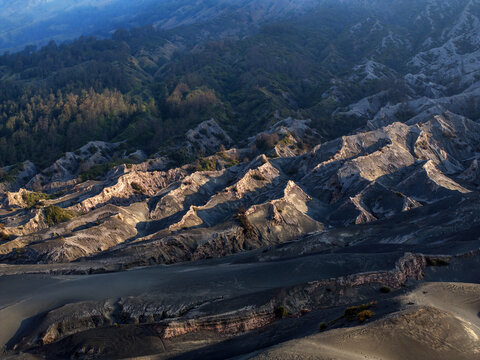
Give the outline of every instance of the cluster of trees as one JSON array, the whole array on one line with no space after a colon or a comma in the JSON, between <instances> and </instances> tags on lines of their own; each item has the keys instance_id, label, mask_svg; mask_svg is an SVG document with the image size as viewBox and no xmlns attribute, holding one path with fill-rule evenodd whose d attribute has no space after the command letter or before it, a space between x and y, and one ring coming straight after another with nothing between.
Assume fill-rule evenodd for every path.
<instances>
[{"instance_id":1,"label":"cluster of trees","mask_svg":"<svg viewBox=\"0 0 480 360\"><path fill-rule=\"evenodd\" d=\"M214 90L207 88L198 88L191 90L187 84L180 82L175 89L166 99L166 103L168 110L168 114L172 117L193 117L204 109L213 108L219 105L219 101L216 96Z\"/></svg>"},{"instance_id":2,"label":"cluster of trees","mask_svg":"<svg viewBox=\"0 0 480 360\"><path fill-rule=\"evenodd\" d=\"M51 93L46 96L36 95L29 97L25 93L20 99L3 101L0 105L0 162L10 164L25 160L27 157L41 165L46 165L53 160L63 152L73 150L83 145L90 140L114 138L126 125L133 114L139 111L142 105L132 100L128 95L124 95L117 91L104 90L101 94L92 89L80 91L80 94L71 93L63 94L60 90L55 93Z\"/></svg>"},{"instance_id":3,"label":"cluster of trees","mask_svg":"<svg viewBox=\"0 0 480 360\"><path fill-rule=\"evenodd\" d=\"M93 37L80 37L79 39L69 44L65 43L58 46L53 40L47 45L37 50L35 46L27 46L23 51L13 54L6 53L0 56L0 66L5 66L22 75L23 78L43 77L51 74L51 72L74 66L87 61L108 62L126 60L130 54L130 50L127 43L122 41L106 40L98 40Z\"/></svg>"},{"instance_id":4,"label":"cluster of trees","mask_svg":"<svg viewBox=\"0 0 480 360\"><path fill-rule=\"evenodd\" d=\"M368 41L370 32L355 34L345 33L362 17L361 13L346 13L334 7L327 7L318 12L309 14L300 19L262 26L254 35L241 39L209 40L199 46L189 43L189 35L200 36L197 28L188 26L163 33L151 27L128 30L120 29L108 40L83 37L73 42L58 45L53 42L38 50L28 46L22 53L0 55L0 167L29 159L41 166L47 165L64 152L73 150L92 140L121 141L151 153L168 144L176 144L188 129L213 116L237 140L252 135L279 118L288 116L308 118L326 138L338 136L361 125L363 120L335 113L335 109L392 86L382 79L360 84L344 81L332 83L331 79L345 79L357 61L376 53L377 49ZM400 56L396 53L384 55L402 64Z\"/></svg>"}]
</instances>

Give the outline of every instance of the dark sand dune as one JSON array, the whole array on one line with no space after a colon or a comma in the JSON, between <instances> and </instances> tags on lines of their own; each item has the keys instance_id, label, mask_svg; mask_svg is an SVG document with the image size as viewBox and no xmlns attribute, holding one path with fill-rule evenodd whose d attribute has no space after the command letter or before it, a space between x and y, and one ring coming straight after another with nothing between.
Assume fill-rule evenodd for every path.
<instances>
[{"instance_id":1,"label":"dark sand dune","mask_svg":"<svg viewBox=\"0 0 480 360\"><path fill-rule=\"evenodd\" d=\"M211 263L206 262L136 269L124 272L82 276L14 275L0 277L0 316L3 325L0 329L0 338L2 345L6 344L20 328L20 323L34 316L70 303L147 295L155 295L157 300L161 299L179 307L183 304L211 300L219 297L230 298L251 293L259 293L265 290L291 286L325 278L344 276L366 270L381 270L393 268L399 254L384 254L380 260L376 254L358 255L347 261L340 255L315 255L299 257L282 261L274 261L262 263L241 263L245 255L236 256ZM236 264L229 261L241 262Z\"/></svg>"},{"instance_id":2,"label":"dark sand dune","mask_svg":"<svg viewBox=\"0 0 480 360\"><path fill-rule=\"evenodd\" d=\"M338 329L285 343L251 356L247 356L243 358L284 360L291 359L327 359L350 360L371 359L394 360L417 359L433 360L442 359L474 360L480 358L480 319L478 315L480 308L480 284L448 283L428 283L401 297L405 305L411 304L408 309L393 313L380 320L368 324L347 329Z\"/></svg>"}]
</instances>

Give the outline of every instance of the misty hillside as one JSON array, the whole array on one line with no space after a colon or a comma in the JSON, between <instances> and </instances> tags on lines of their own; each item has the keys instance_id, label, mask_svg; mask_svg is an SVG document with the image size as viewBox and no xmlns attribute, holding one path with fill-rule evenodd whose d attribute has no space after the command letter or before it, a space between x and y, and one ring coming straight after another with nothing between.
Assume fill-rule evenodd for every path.
<instances>
[{"instance_id":1,"label":"misty hillside","mask_svg":"<svg viewBox=\"0 0 480 360\"><path fill-rule=\"evenodd\" d=\"M74 39L82 35L97 35L108 38L114 30L121 27L128 28L152 24L159 29L171 29L179 26L209 21L227 16L239 15L251 25L257 24L280 16L291 15L309 8L315 3L311 0L294 1L288 0L275 1L269 0L258 1L244 0L195 1L189 0L181 0L173 2L165 0L142 0L133 2L126 0L77 0L71 1L49 0L23 0L19 1L1 1L0 6L2 10L0 17L0 52L21 50L28 45L44 45L50 41L55 40L60 42Z\"/></svg>"}]
</instances>

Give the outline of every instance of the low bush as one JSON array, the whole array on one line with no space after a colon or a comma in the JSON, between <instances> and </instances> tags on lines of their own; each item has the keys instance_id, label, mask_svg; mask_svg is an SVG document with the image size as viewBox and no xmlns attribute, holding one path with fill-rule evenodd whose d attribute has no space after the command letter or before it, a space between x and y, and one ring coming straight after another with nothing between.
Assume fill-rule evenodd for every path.
<instances>
[{"instance_id":1,"label":"low bush","mask_svg":"<svg viewBox=\"0 0 480 360\"><path fill-rule=\"evenodd\" d=\"M10 239L10 235L6 232L4 231L0 231L0 241L8 241Z\"/></svg>"},{"instance_id":2,"label":"low bush","mask_svg":"<svg viewBox=\"0 0 480 360\"><path fill-rule=\"evenodd\" d=\"M448 266L449 264L450 263L446 260L438 258L439 259L427 258L427 265L430 266Z\"/></svg>"},{"instance_id":3,"label":"low bush","mask_svg":"<svg viewBox=\"0 0 480 360\"><path fill-rule=\"evenodd\" d=\"M79 180L82 182L89 180L99 180L106 176L110 170L111 171L114 168L121 165L125 165L127 168L131 168L136 161L129 159L119 159L103 164L98 164L91 167L87 170L83 171L79 174Z\"/></svg>"},{"instance_id":4,"label":"low bush","mask_svg":"<svg viewBox=\"0 0 480 360\"><path fill-rule=\"evenodd\" d=\"M388 293L392 290L390 288L386 286L383 286L380 288L380 292L384 293Z\"/></svg>"},{"instance_id":5,"label":"low bush","mask_svg":"<svg viewBox=\"0 0 480 360\"><path fill-rule=\"evenodd\" d=\"M346 308L344 312L344 317L347 321L351 321L360 320L358 317L359 314L376 306L377 304L378 303L372 301L372 302L365 304L363 304ZM361 316L364 317L369 316L366 313Z\"/></svg>"},{"instance_id":6,"label":"low bush","mask_svg":"<svg viewBox=\"0 0 480 360\"><path fill-rule=\"evenodd\" d=\"M327 329L328 326L327 325L325 322L321 322L319 326L319 331L323 331Z\"/></svg>"},{"instance_id":7,"label":"low bush","mask_svg":"<svg viewBox=\"0 0 480 360\"><path fill-rule=\"evenodd\" d=\"M71 211L52 205L44 209L44 213L46 220L47 224L50 226L56 225L56 224L68 221L75 217L75 213Z\"/></svg>"},{"instance_id":8,"label":"low bush","mask_svg":"<svg viewBox=\"0 0 480 360\"><path fill-rule=\"evenodd\" d=\"M256 173L252 175L252 177L254 180L261 181L266 181L267 179L261 174Z\"/></svg>"},{"instance_id":9,"label":"low bush","mask_svg":"<svg viewBox=\"0 0 480 360\"><path fill-rule=\"evenodd\" d=\"M25 192L22 196L27 208L31 208L35 206L41 202L41 200L47 200L51 198L50 195L39 192Z\"/></svg>"},{"instance_id":10,"label":"low bush","mask_svg":"<svg viewBox=\"0 0 480 360\"><path fill-rule=\"evenodd\" d=\"M133 182L130 184L135 193L144 194L145 192L144 188L139 184L137 182Z\"/></svg>"},{"instance_id":11,"label":"low bush","mask_svg":"<svg viewBox=\"0 0 480 360\"><path fill-rule=\"evenodd\" d=\"M107 164L98 164L100 165L95 165L88 169L80 173L79 176L80 181L83 182L89 180L97 180L105 176L111 169L111 167Z\"/></svg>"},{"instance_id":12,"label":"low bush","mask_svg":"<svg viewBox=\"0 0 480 360\"><path fill-rule=\"evenodd\" d=\"M278 318L284 318L288 316L288 312L284 306L279 306L279 307L275 309L275 316Z\"/></svg>"},{"instance_id":13,"label":"low bush","mask_svg":"<svg viewBox=\"0 0 480 360\"><path fill-rule=\"evenodd\" d=\"M373 311L369 310L363 310L357 314L357 318L360 323L362 323L366 321L368 319L374 316L375 314Z\"/></svg>"},{"instance_id":14,"label":"low bush","mask_svg":"<svg viewBox=\"0 0 480 360\"><path fill-rule=\"evenodd\" d=\"M217 167L216 160L212 158L201 158L197 161L196 166L196 170L199 171L213 171L217 170Z\"/></svg>"},{"instance_id":15,"label":"low bush","mask_svg":"<svg viewBox=\"0 0 480 360\"><path fill-rule=\"evenodd\" d=\"M267 151L271 149L278 143L279 139L278 135L274 133L275 134L262 134L257 136L255 144L257 149L261 151Z\"/></svg>"}]
</instances>

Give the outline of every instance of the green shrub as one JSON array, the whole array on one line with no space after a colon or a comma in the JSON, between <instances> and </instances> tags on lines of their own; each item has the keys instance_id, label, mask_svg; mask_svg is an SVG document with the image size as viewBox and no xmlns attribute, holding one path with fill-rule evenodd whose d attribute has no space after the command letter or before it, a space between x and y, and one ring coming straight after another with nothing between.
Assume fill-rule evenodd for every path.
<instances>
[{"instance_id":1,"label":"green shrub","mask_svg":"<svg viewBox=\"0 0 480 360\"><path fill-rule=\"evenodd\" d=\"M54 198L59 198L65 195L68 192L64 189L60 190L59 190L55 192L52 196Z\"/></svg>"},{"instance_id":2,"label":"green shrub","mask_svg":"<svg viewBox=\"0 0 480 360\"><path fill-rule=\"evenodd\" d=\"M22 199L23 199L25 203L27 208L31 208L35 206L40 203L41 200L47 200L51 198L51 196L50 195L39 192L27 192L22 195Z\"/></svg>"},{"instance_id":3,"label":"green shrub","mask_svg":"<svg viewBox=\"0 0 480 360\"><path fill-rule=\"evenodd\" d=\"M275 309L275 316L278 318L284 318L288 316L288 312L284 306L279 306L279 307Z\"/></svg>"},{"instance_id":4,"label":"green shrub","mask_svg":"<svg viewBox=\"0 0 480 360\"><path fill-rule=\"evenodd\" d=\"M196 166L197 171L215 171L217 168L216 160L212 158L200 158L197 163Z\"/></svg>"},{"instance_id":5,"label":"green shrub","mask_svg":"<svg viewBox=\"0 0 480 360\"><path fill-rule=\"evenodd\" d=\"M383 286L380 288L380 292L384 293L388 293L392 290L390 288L386 286Z\"/></svg>"},{"instance_id":6,"label":"green shrub","mask_svg":"<svg viewBox=\"0 0 480 360\"><path fill-rule=\"evenodd\" d=\"M267 151L271 149L276 145L279 140L278 134L274 133L275 134L262 134L257 136L255 144L257 148L261 151Z\"/></svg>"},{"instance_id":7,"label":"green shrub","mask_svg":"<svg viewBox=\"0 0 480 360\"><path fill-rule=\"evenodd\" d=\"M119 160L112 161L108 163L95 165L84 171L79 174L79 180L82 182L89 180L99 180L107 175L108 172L114 168L121 165L126 165L127 168L131 168L133 164L137 162L131 159L117 159Z\"/></svg>"},{"instance_id":8,"label":"green shrub","mask_svg":"<svg viewBox=\"0 0 480 360\"><path fill-rule=\"evenodd\" d=\"M6 183L10 182L14 182L16 180L17 174L15 171L7 171L0 169L0 183L6 182Z\"/></svg>"},{"instance_id":9,"label":"green shrub","mask_svg":"<svg viewBox=\"0 0 480 360\"><path fill-rule=\"evenodd\" d=\"M232 167L237 165L240 164L239 160L235 159L232 159L228 161L225 165L228 169L228 167Z\"/></svg>"},{"instance_id":10,"label":"green shrub","mask_svg":"<svg viewBox=\"0 0 480 360\"><path fill-rule=\"evenodd\" d=\"M101 164L99 165L95 165L88 169L80 173L79 176L80 181L83 182L89 180L97 180L103 177L110 171L111 167L107 164Z\"/></svg>"},{"instance_id":11,"label":"green shrub","mask_svg":"<svg viewBox=\"0 0 480 360\"><path fill-rule=\"evenodd\" d=\"M287 134L279 141L278 142L279 145L284 145L286 146L291 145L295 143L295 140L288 134Z\"/></svg>"},{"instance_id":12,"label":"green shrub","mask_svg":"<svg viewBox=\"0 0 480 360\"><path fill-rule=\"evenodd\" d=\"M328 326L327 325L325 322L321 322L319 326L319 330L322 331L326 330Z\"/></svg>"},{"instance_id":13,"label":"green shrub","mask_svg":"<svg viewBox=\"0 0 480 360\"><path fill-rule=\"evenodd\" d=\"M56 224L68 221L72 219L75 215L75 213L71 211L52 205L44 209L44 213L48 226L52 226Z\"/></svg>"}]
</instances>

